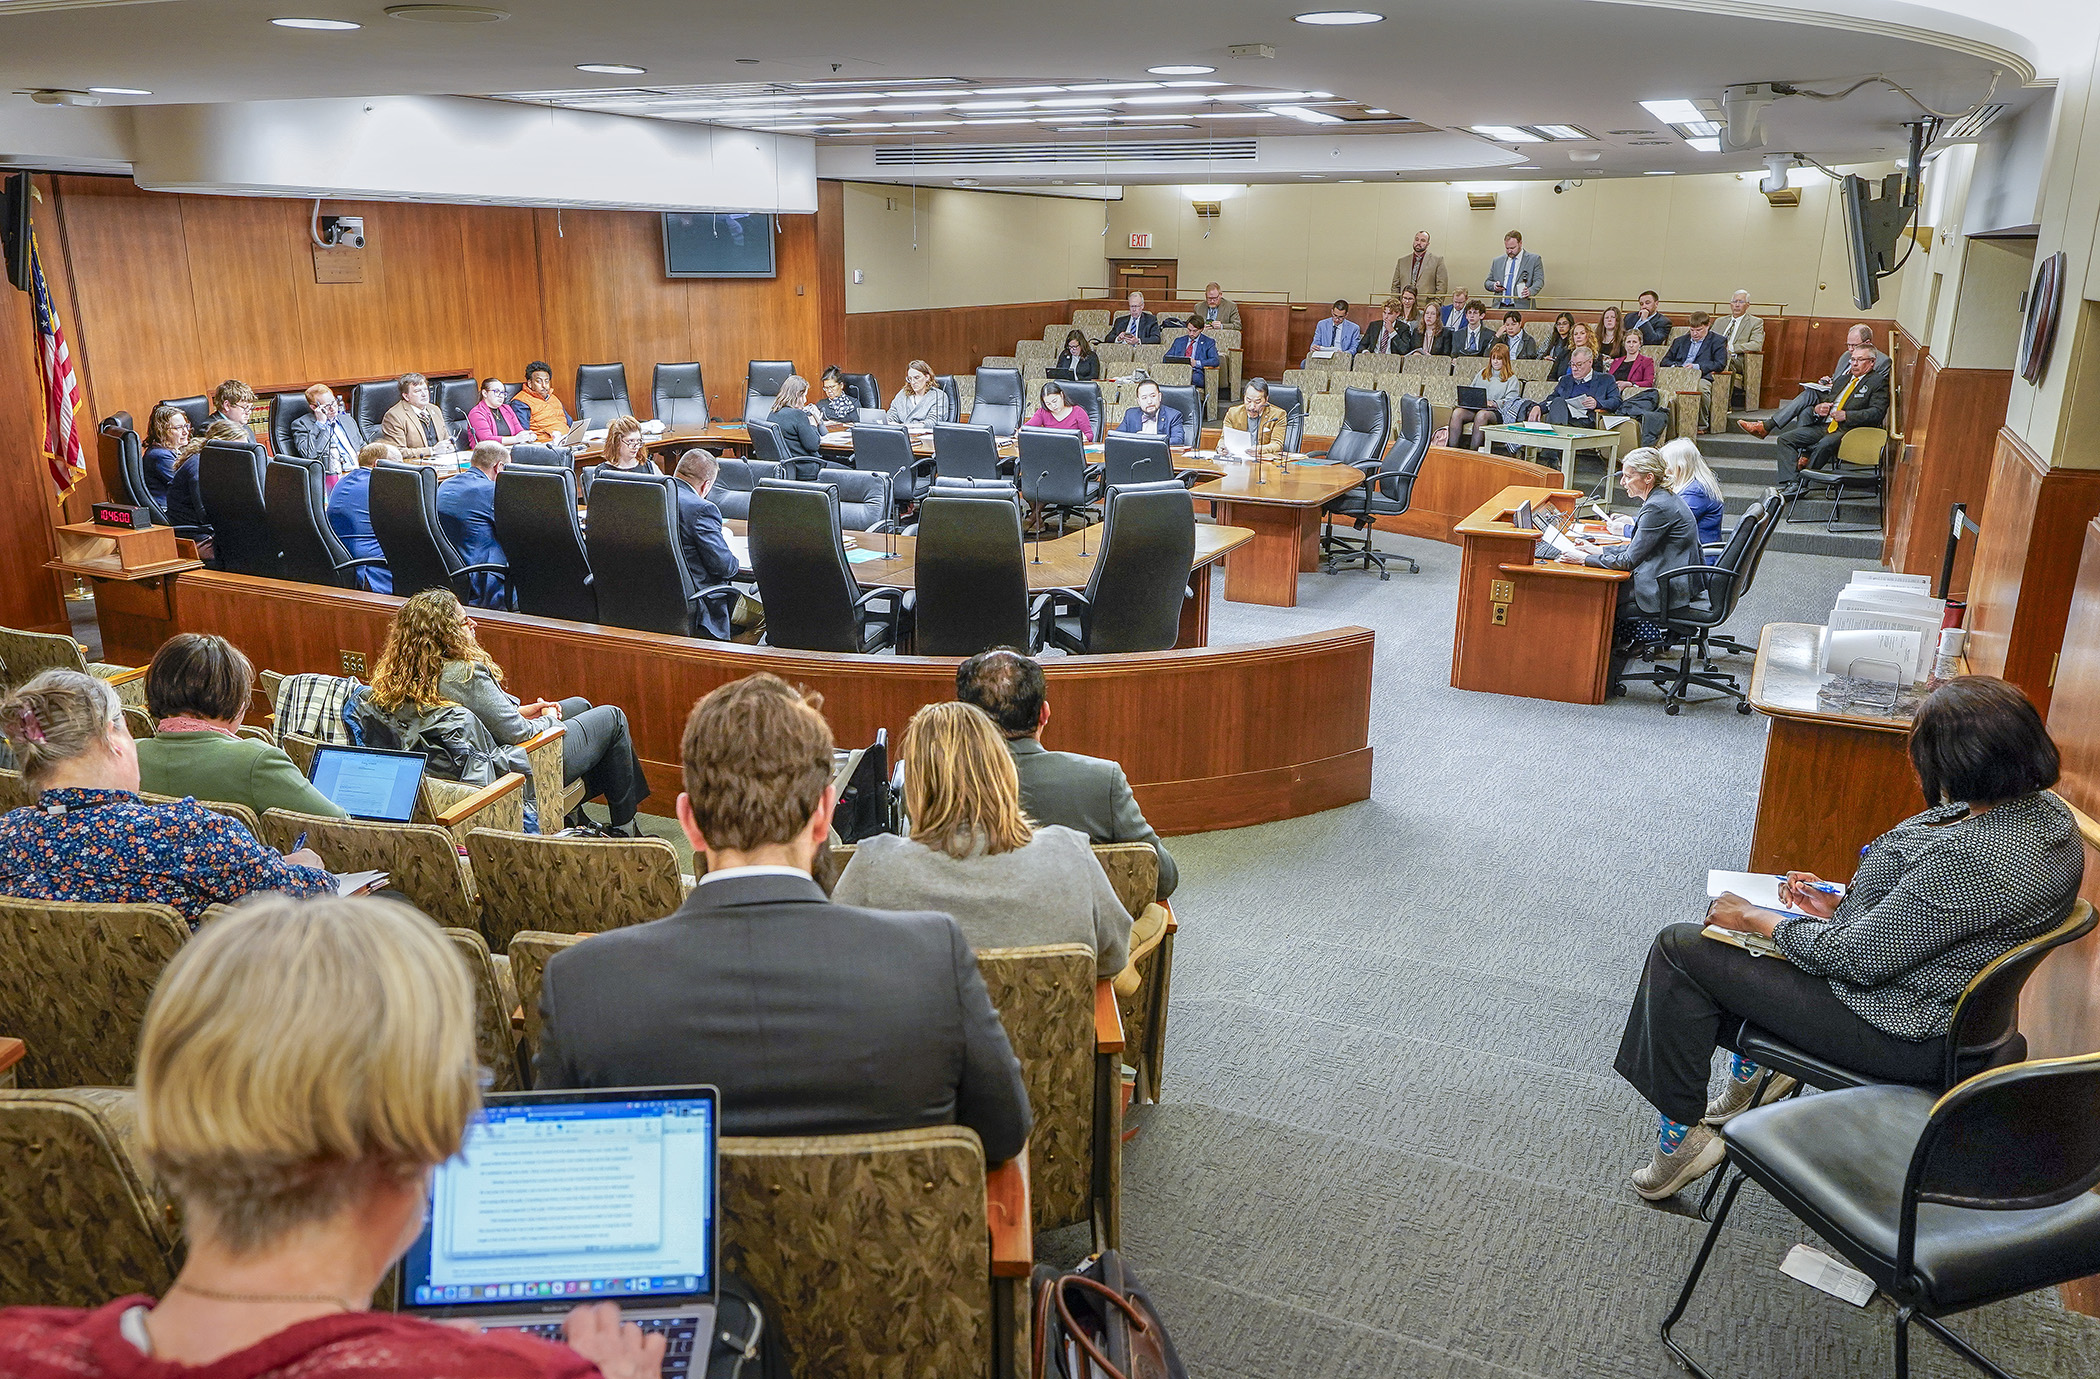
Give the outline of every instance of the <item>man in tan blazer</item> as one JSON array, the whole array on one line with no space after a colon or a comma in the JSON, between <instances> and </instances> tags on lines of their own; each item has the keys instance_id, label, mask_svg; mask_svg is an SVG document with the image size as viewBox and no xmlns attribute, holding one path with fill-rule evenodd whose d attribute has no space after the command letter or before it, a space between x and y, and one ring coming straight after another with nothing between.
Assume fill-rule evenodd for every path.
<instances>
[{"instance_id":1,"label":"man in tan blazer","mask_svg":"<svg viewBox=\"0 0 2100 1379\"><path fill-rule=\"evenodd\" d=\"M1404 289L1413 288L1423 304L1439 303L1448 296L1448 278L1443 258L1429 252L1430 237L1427 231L1417 231L1413 239L1412 252L1398 259L1392 282L1392 292L1397 297Z\"/></svg>"},{"instance_id":2,"label":"man in tan blazer","mask_svg":"<svg viewBox=\"0 0 2100 1379\"><path fill-rule=\"evenodd\" d=\"M1749 312L1749 295L1746 290L1738 289L1731 298L1729 315L1717 324L1716 329L1723 338L1728 350L1728 366L1734 377L1733 390L1737 397L1746 397L1746 381L1750 372L1748 361L1741 360L1737 356L1751 354L1762 356L1766 323ZM1754 401L1746 405L1756 406Z\"/></svg>"},{"instance_id":3,"label":"man in tan blazer","mask_svg":"<svg viewBox=\"0 0 2100 1379\"><path fill-rule=\"evenodd\" d=\"M431 404L427 377L417 373L402 375L399 381L402 399L383 415L381 429L383 439L399 448L405 460L423 459L452 449L448 427L439 409Z\"/></svg>"},{"instance_id":4,"label":"man in tan blazer","mask_svg":"<svg viewBox=\"0 0 2100 1379\"><path fill-rule=\"evenodd\" d=\"M1235 303L1224 296L1220 284L1214 281L1206 285L1203 304L1195 308L1195 313L1213 327L1225 329L1241 329L1240 311Z\"/></svg>"}]
</instances>

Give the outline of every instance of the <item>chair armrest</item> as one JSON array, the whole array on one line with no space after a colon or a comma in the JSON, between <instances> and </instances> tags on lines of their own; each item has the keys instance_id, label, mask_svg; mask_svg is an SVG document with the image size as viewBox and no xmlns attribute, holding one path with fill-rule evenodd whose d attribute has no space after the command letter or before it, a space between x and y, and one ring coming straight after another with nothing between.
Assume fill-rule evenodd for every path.
<instances>
[{"instance_id":1,"label":"chair armrest","mask_svg":"<svg viewBox=\"0 0 2100 1379\"><path fill-rule=\"evenodd\" d=\"M725 582L706 586L697 590L688 599L689 605L696 605L710 596L725 594L739 594L743 593L734 584Z\"/></svg>"},{"instance_id":2,"label":"chair armrest","mask_svg":"<svg viewBox=\"0 0 2100 1379\"><path fill-rule=\"evenodd\" d=\"M510 1018L512 1031L516 1034L523 1034L527 1028L523 1008L521 1004L512 1008Z\"/></svg>"},{"instance_id":3,"label":"chair armrest","mask_svg":"<svg viewBox=\"0 0 2100 1379\"><path fill-rule=\"evenodd\" d=\"M0 1036L0 1075L7 1075L26 1055L26 1043L20 1038Z\"/></svg>"},{"instance_id":4,"label":"chair armrest","mask_svg":"<svg viewBox=\"0 0 2100 1379\"><path fill-rule=\"evenodd\" d=\"M387 562L385 556L372 557L354 558L334 566L338 571L376 565L384 566Z\"/></svg>"},{"instance_id":5,"label":"chair armrest","mask_svg":"<svg viewBox=\"0 0 2100 1379\"><path fill-rule=\"evenodd\" d=\"M461 799L453 805L435 814L435 823L450 830L457 830L468 821L511 793L522 790L526 782L526 776L512 772L503 775L494 782Z\"/></svg>"},{"instance_id":6,"label":"chair armrest","mask_svg":"<svg viewBox=\"0 0 2100 1379\"><path fill-rule=\"evenodd\" d=\"M1032 1211L1028 1148L1025 1143L1020 1152L1006 1163L986 1172L986 1212L990 1238L991 1270L994 1277L1025 1278L1031 1274L1034 1265L1032 1225Z\"/></svg>"},{"instance_id":7,"label":"chair armrest","mask_svg":"<svg viewBox=\"0 0 2100 1379\"><path fill-rule=\"evenodd\" d=\"M1097 979L1094 994L1094 1020L1096 1031L1097 1053L1119 1053L1126 1047L1125 1034L1111 979Z\"/></svg>"},{"instance_id":8,"label":"chair armrest","mask_svg":"<svg viewBox=\"0 0 2100 1379\"><path fill-rule=\"evenodd\" d=\"M507 573L509 568L507 563L478 563L462 565L453 574L493 573Z\"/></svg>"},{"instance_id":9,"label":"chair armrest","mask_svg":"<svg viewBox=\"0 0 2100 1379\"><path fill-rule=\"evenodd\" d=\"M520 745L529 756L540 750L559 743L566 731L565 725L557 722L527 739Z\"/></svg>"},{"instance_id":10,"label":"chair armrest","mask_svg":"<svg viewBox=\"0 0 2100 1379\"><path fill-rule=\"evenodd\" d=\"M863 610L873 601L884 599L901 606L904 591L894 586L877 586L867 590L856 599L854 605L857 610Z\"/></svg>"},{"instance_id":11,"label":"chair armrest","mask_svg":"<svg viewBox=\"0 0 2100 1379\"><path fill-rule=\"evenodd\" d=\"M148 672L149 667L141 667L128 668L108 678L103 682L114 687L143 679Z\"/></svg>"}]
</instances>

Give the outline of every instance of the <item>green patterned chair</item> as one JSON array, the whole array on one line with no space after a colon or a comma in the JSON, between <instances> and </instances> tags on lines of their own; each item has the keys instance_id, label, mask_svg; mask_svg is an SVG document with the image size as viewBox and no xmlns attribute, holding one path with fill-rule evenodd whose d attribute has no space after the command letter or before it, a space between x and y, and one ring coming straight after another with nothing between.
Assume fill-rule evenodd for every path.
<instances>
[{"instance_id":1,"label":"green patterned chair","mask_svg":"<svg viewBox=\"0 0 2100 1379\"><path fill-rule=\"evenodd\" d=\"M381 869L391 874L389 885L442 927L476 929L479 925L479 902L471 866L460 856L452 834L438 825L381 823L330 818L273 808L262 815L263 842L281 852L290 852L303 833L307 847L319 855L330 871L339 873Z\"/></svg>"},{"instance_id":2,"label":"green patterned chair","mask_svg":"<svg viewBox=\"0 0 2100 1379\"><path fill-rule=\"evenodd\" d=\"M0 812L35 804L38 793L30 787L19 771L0 769Z\"/></svg>"},{"instance_id":3,"label":"green patterned chair","mask_svg":"<svg viewBox=\"0 0 2100 1379\"><path fill-rule=\"evenodd\" d=\"M22 1305L94 1307L126 1294L164 1295L180 1267L182 1249L177 1208L158 1188L135 1152L133 1093L128 1088L83 1087L48 1091L0 1090L0 1307Z\"/></svg>"},{"instance_id":4,"label":"green patterned chair","mask_svg":"<svg viewBox=\"0 0 2100 1379\"><path fill-rule=\"evenodd\" d=\"M146 1006L163 969L187 940L191 931L177 910L160 904L110 905L0 897L0 1010L8 1033L27 1042L28 1052L16 1073L24 1087L123 1086L132 1080L139 1032Z\"/></svg>"},{"instance_id":5,"label":"green patterned chair","mask_svg":"<svg viewBox=\"0 0 2100 1379\"><path fill-rule=\"evenodd\" d=\"M1108 309L1087 308L1074 311L1071 328L1082 330L1090 339L1097 340L1106 334L1112 321L1113 312ZM1061 329L1060 338L1067 332Z\"/></svg>"},{"instance_id":6,"label":"green patterned chair","mask_svg":"<svg viewBox=\"0 0 2100 1379\"><path fill-rule=\"evenodd\" d=\"M1700 419L1702 378L1698 369L1693 367L1657 367L1656 388L1671 418L1668 434L1671 438L1688 438L1696 436Z\"/></svg>"},{"instance_id":7,"label":"green patterned chair","mask_svg":"<svg viewBox=\"0 0 2100 1379\"><path fill-rule=\"evenodd\" d=\"M1120 1184L1123 1108L1120 1055L1125 1044L1110 983L1095 977L1096 957L1090 948L1076 943L978 951L978 966L1024 1074L1034 1115L1030 1154L1034 1229L1039 1232L1090 1221L1096 1247L1117 1248L1120 1242Z\"/></svg>"},{"instance_id":8,"label":"green patterned chair","mask_svg":"<svg viewBox=\"0 0 2100 1379\"><path fill-rule=\"evenodd\" d=\"M520 1031L522 1035L521 1064L528 1069L539 1047L541 1024L539 1001L546 966L554 954L588 937L586 933L559 933L537 930L523 930L512 936L508 945L509 966L521 1014Z\"/></svg>"},{"instance_id":9,"label":"green patterned chair","mask_svg":"<svg viewBox=\"0 0 2100 1379\"><path fill-rule=\"evenodd\" d=\"M476 929L446 928L444 933L463 956L474 984L476 1003L476 1051L479 1064L490 1072L492 1079L487 1090L498 1092L518 1091L522 1088L520 1057L511 1014L518 1007L519 997L508 956L492 954L485 939Z\"/></svg>"},{"instance_id":10,"label":"green patterned chair","mask_svg":"<svg viewBox=\"0 0 2100 1379\"><path fill-rule=\"evenodd\" d=\"M507 947L520 931L594 932L648 922L674 913L685 898L674 849L661 838L619 839L567 838L475 827L464 839L480 895L482 929L492 946Z\"/></svg>"},{"instance_id":11,"label":"green patterned chair","mask_svg":"<svg viewBox=\"0 0 2100 1379\"><path fill-rule=\"evenodd\" d=\"M48 669L69 669L104 679L116 688L122 704L143 705L146 668L87 661L83 646L69 636L0 627L0 691L10 690Z\"/></svg>"},{"instance_id":12,"label":"green patterned chair","mask_svg":"<svg viewBox=\"0 0 2100 1379\"><path fill-rule=\"evenodd\" d=\"M1159 1098L1169 1003L1174 940L1179 925L1170 907L1161 904L1166 913L1165 925L1143 946L1133 948L1131 960L1139 975L1138 989L1128 994L1118 989L1116 997L1122 1021L1125 1043L1123 1061L1136 1072L1138 1099L1155 1103ZM1094 844L1093 850L1119 897L1135 922L1148 906L1156 903L1158 855L1148 843Z\"/></svg>"},{"instance_id":13,"label":"green patterned chair","mask_svg":"<svg viewBox=\"0 0 2100 1379\"><path fill-rule=\"evenodd\" d=\"M772 1138L726 1137L721 1140L722 1266L749 1281L777 1312L780 1338L794 1373L837 1379L1023 1379L1029 1372L1028 1274L1033 1262L1029 1228L1027 1153L987 1176L976 1133L962 1127L945 1126L870 1134Z\"/></svg>"},{"instance_id":14,"label":"green patterned chair","mask_svg":"<svg viewBox=\"0 0 2100 1379\"><path fill-rule=\"evenodd\" d=\"M453 835L456 844L463 845L467 833L476 826L522 832L524 826L525 776L509 772L487 786L476 786L424 776L411 822L441 826ZM320 744L313 738L287 733L279 744L302 773L311 776L313 757ZM528 746L536 790L547 788L540 780L548 752ZM561 770L559 755L560 731L558 727L548 739L553 743L552 764L553 778L558 785ZM564 800L564 813L581 800L581 781L574 788L575 800ZM552 820L545 826L558 827Z\"/></svg>"}]
</instances>

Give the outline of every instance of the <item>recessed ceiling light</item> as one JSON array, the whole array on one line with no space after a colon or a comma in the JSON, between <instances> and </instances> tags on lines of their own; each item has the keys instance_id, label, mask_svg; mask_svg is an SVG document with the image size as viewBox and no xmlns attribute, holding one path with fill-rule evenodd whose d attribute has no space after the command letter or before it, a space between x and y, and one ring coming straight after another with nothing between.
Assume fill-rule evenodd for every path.
<instances>
[{"instance_id":1,"label":"recessed ceiling light","mask_svg":"<svg viewBox=\"0 0 2100 1379\"><path fill-rule=\"evenodd\" d=\"M1392 113L1388 110L1381 108L1367 108L1365 113L1378 116L1386 116Z\"/></svg>"},{"instance_id":2,"label":"recessed ceiling light","mask_svg":"<svg viewBox=\"0 0 2100 1379\"><path fill-rule=\"evenodd\" d=\"M1149 74L1161 76L1201 76L1213 73L1218 69L1212 66L1191 64L1153 66L1147 69Z\"/></svg>"},{"instance_id":3,"label":"recessed ceiling light","mask_svg":"<svg viewBox=\"0 0 2100 1379\"><path fill-rule=\"evenodd\" d=\"M1719 122L1703 120L1687 121L1679 127L1678 132L1687 137L1705 138L1718 135L1724 126Z\"/></svg>"},{"instance_id":4,"label":"recessed ceiling light","mask_svg":"<svg viewBox=\"0 0 2100 1379\"><path fill-rule=\"evenodd\" d=\"M1299 178L1310 180L1317 180L1321 174L1299 174Z\"/></svg>"},{"instance_id":5,"label":"recessed ceiling light","mask_svg":"<svg viewBox=\"0 0 2100 1379\"><path fill-rule=\"evenodd\" d=\"M1690 148L1703 153L1717 153L1721 150L1719 136L1712 137L1687 139L1686 143Z\"/></svg>"},{"instance_id":6,"label":"recessed ceiling light","mask_svg":"<svg viewBox=\"0 0 2100 1379\"><path fill-rule=\"evenodd\" d=\"M1381 22L1386 16L1376 13L1357 10L1337 10L1302 13L1295 16L1295 21L1303 24L1331 26L1344 25L1357 25Z\"/></svg>"},{"instance_id":7,"label":"recessed ceiling light","mask_svg":"<svg viewBox=\"0 0 2100 1379\"><path fill-rule=\"evenodd\" d=\"M269 20L272 25L294 29L321 31L346 31L360 29L361 25L355 22L332 19L304 17L280 17Z\"/></svg>"},{"instance_id":8,"label":"recessed ceiling light","mask_svg":"<svg viewBox=\"0 0 2100 1379\"><path fill-rule=\"evenodd\" d=\"M1638 102L1654 117L1666 123L1676 124L1703 121L1706 117L1694 103L1687 99L1667 99L1662 100Z\"/></svg>"},{"instance_id":9,"label":"recessed ceiling light","mask_svg":"<svg viewBox=\"0 0 2100 1379\"><path fill-rule=\"evenodd\" d=\"M1540 135L1524 127L1502 124L1477 124L1470 127L1472 132L1497 141L1511 143L1540 142L1544 141Z\"/></svg>"},{"instance_id":10,"label":"recessed ceiling light","mask_svg":"<svg viewBox=\"0 0 2100 1379\"><path fill-rule=\"evenodd\" d=\"M1314 124L1331 124L1344 122L1340 117L1304 106L1296 105L1276 105L1268 108L1274 112L1302 122Z\"/></svg>"},{"instance_id":11,"label":"recessed ceiling light","mask_svg":"<svg viewBox=\"0 0 2100 1379\"><path fill-rule=\"evenodd\" d=\"M647 68L629 64L604 63L577 64L576 70L588 73L611 75L641 75L646 73Z\"/></svg>"},{"instance_id":12,"label":"recessed ceiling light","mask_svg":"<svg viewBox=\"0 0 2100 1379\"><path fill-rule=\"evenodd\" d=\"M1656 176L1675 175L1675 170L1646 170L1643 175L1652 176Z\"/></svg>"},{"instance_id":13,"label":"recessed ceiling light","mask_svg":"<svg viewBox=\"0 0 2100 1379\"><path fill-rule=\"evenodd\" d=\"M88 87L89 92L93 94L120 96L147 96L153 94L145 89L99 86Z\"/></svg>"},{"instance_id":14,"label":"recessed ceiling light","mask_svg":"<svg viewBox=\"0 0 2100 1379\"><path fill-rule=\"evenodd\" d=\"M1589 140L1595 137L1580 127L1564 124L1542 124L1534 127L1540 132L1555 140L1569 141Z\"/></svg>"},{"instance_id":15,"label":"recessed ceiling light","mask_svg":"<svg viewBox=\"0 0 2100 1379\"><path fill-rule=\"evenodd\" d=\"M448 4L407 4L386 7L385 12L389 18L413 22L467 24L500 22L511 17L508 11L488 7Z\"/></svg>"},{"instance_id":16,"label":"recessed ceiling light","mask_svg":"<svg viewBox=\"0 0 2100 1379\"><path fill-rule=\"evenodd\" d=\"M1527 170L1541 170L1539 165L1517 165L1509 169L1512 171Z\"/></svg>"},{"instance_id":17,"label":"recessed ceiling light","mask_svg":"<svg viewBox=\"0 0 2100 1379\"><path fill-rule=\"evenodd\" d=\"M1341 184L1359 184L1363 183L1365 179L1352 179L1339 179Z\"/></svg>"},{"instance_id":18,"label":"recessed ceiling light","mask_svg":"<svg viewBox=\"0 0 2100 1379\"><path fill-rule=\"evenodd\" d=\"M1217 88L1226 84L1221 82L1196 79L1163 82L1161 85L1168 88L1203 89Z\"/></svg>"}]
</instances>

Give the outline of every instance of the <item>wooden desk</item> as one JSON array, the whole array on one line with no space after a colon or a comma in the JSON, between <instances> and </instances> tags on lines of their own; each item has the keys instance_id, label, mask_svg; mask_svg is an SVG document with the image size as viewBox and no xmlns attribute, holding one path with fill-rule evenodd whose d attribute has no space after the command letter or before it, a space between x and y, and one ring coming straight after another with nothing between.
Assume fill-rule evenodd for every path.
<instances>
[{"instance_id":1,"label":"wooden desk","mask_svg":"<svg viewBox=\"0 0 2100 1379\"><path fill-rule=\"evenodd\" d=\"M166 637L173 613L168 590L173 576L203 567L195 542L175 537L173 527L155 527L134 531L76 522L55 528L60 556L45 563L45 568L81 577L93 586L97 619L102 632L103 660L119 664L145 666Z\"/></svg>"},{"instance_id":2,"label":"wooden desk","mask_svg":"<svg viewBox=\"0 0 2100 1379\"><path fill-rule=\"evenodd\" d=\"M1818 708L1816 694L1823 627L1808 624L1774 623L1763 628L1748 690L1749 703L1770 721L1748 869L1755 871L1807 870L1831 880L1850 881L1862 847L1925 806L1906 750L1910 721Z\"/></svg>"},{"instance_id":3,"label":"wooden desk","mask_svg":"<svg viewBox=\"0 0 2100 1379\"><path fill-rule=\"evenodd\" d=\"M1618 587L1628 574L1534 560L1537 532L1513 526L1509 519L1522 502L1567 512L1581 495L1569 490L1509 486L1453 527L1463 547L1451 681L1453 687L1573 703L1597 704L1605 701Z\"/></svg>"},{"instance_id":4,"label":"wooden desk","mask_svg":"<svg viewBox=\"0 0 2100 1379\"><path fill-rule=\"evenodd\" d=\"M740 454L751 446L749 433L742 423L714 421L703 427L676 427L653 433L644 431L642 435L643 451L645 455L660 447L677 446L703 446L718 453L730 450ZM572 457L578 467L602 459L603 443L600 439L572 450Z\"/></svg>"},{"instance_id":5,"label":"wooden desk","mask_svg":"<svg viewBox=\"0 0 2100 1379\"><path fill-rule=\"evenodd\" d=\"M1319 532L1321 508L1327 502L1362 483L1363 474L1352 466L1315 464L1284 467L1269 460L1230 464L1221 477L1197 485L1191 492L1196 499L1212 501L1219 524L1252 529L1254 539L1228 561L1225 597L1232 601L1282 606L1296 606L1298 574L1319 569Z\"/></svg>"}]
</instances>

